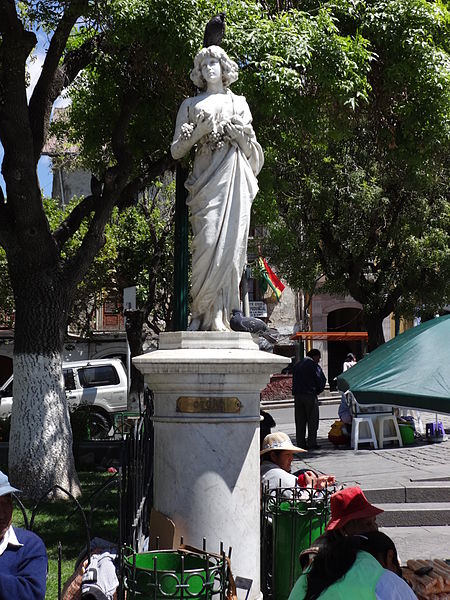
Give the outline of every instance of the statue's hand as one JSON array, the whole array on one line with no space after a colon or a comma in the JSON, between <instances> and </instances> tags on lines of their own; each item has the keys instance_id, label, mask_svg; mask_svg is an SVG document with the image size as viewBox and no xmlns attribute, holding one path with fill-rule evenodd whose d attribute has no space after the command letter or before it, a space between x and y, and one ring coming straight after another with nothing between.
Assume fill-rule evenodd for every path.
<instances>
[{"instance_id":1,"label":"statue's hand","mask_svg":"<svg viewBox=\"0 0 450 600\"><path fill-rule=\"evenodd\" d=\"M201 111L198 116L196 124L196 132L199 139L204 136L210 133L214 130L214 121L213 116L203 111Z\"/></svg>"},{"instance_id":2,"label":"statue's hand","mask_svg":"<svg viewBox=\"0 0 450 600\"><path fill-rule=\"evenodd\" d=\"M223 124L223 129L224 133L228 138L232 140L236 140L241 137L242 137L243 133L243 128L240 124L236 124L232 122L228 121Z\"/></svg>"}]
</instances>

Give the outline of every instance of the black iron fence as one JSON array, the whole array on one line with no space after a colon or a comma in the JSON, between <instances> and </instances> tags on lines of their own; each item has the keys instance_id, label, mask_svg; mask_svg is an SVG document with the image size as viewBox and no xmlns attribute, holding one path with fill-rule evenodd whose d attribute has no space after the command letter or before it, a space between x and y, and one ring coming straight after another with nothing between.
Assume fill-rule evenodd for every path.
<instances>
[{"instance_id":1,"label":"black iron fence","mask_svg":"<svg viewBox=\"0 0 450 600\"><path fill-rule=\"evenodd\" d=\"M329 499L331 495L336 490L334 486L326 488L320 491L310 488L297 487L293 488L280 487L274 488L264 487L262 495L261 526L261 585L265 600L287 600L294 584L302 571L299 559L300 553L310 547L316 538L323 533L330 514Z\"/></svg>"},{"instance_id":2,"label":"black iron fence","mask_svg":"<svg viewBox=\"0 0 450 600\"><path fill-rule=\"evenodd\" d=\"M153 461L154 456L153 441L152 403L148 405L145 411L129 430L124 437L122 452L121 483L121 496L119 524L120 528L120 546L126 545L136 551L142 550L144 541L148 534L149 517L152 503Z\"/></svg>"},{"instance_id":3,"label":"black iron fence","mask_svg":"<svg viewBox=\"0 0 450 600\"><path fill-rule=\"evenodd\" d=\"M67 505L67 519L72 519L78 512L81 516L82 527L85 531L86 546L84 555L89 562L91 555L91 536L93 521L95 524L96 508L101 506L105 491L114 486L119 487L120 499L117 517L118 528L117 539L111 540L112 545L117 544L117 556L121 555L121 549L127 547L133 552L140 552L148 535L149 518L152 501L153 457L153 443L152 404L151 400L146 403L145 410L139 415L124 415L122 425L114 432L114 440L97 440L90 442L96 446L96 453L102 454L102 446L106 447L104 452L110 452L111 441L116 445L114 453L118 460L118 471L99 487L81 504L72 494L60 486L55 486L46 491L34 506L28 511L18 496L14 495L15 503L22 513L25 528L33 530L36 517L42 508L44 502L56 494L66 495L72 503ZM58 542L58 600L62 598L61 568L63 549L62 542ZM118 560L117 566L119 581L118 600L122 600L124 596L122 581L122 563Z\"/></svg>"}]
</instances>

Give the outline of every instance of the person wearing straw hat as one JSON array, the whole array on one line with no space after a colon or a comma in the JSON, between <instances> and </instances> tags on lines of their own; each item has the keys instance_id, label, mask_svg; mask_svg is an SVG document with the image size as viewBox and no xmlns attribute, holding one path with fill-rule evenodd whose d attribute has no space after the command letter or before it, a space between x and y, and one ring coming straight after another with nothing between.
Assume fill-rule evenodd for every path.
<instances>
[{"instance_id":1,"label":"person wearing straw hat","mask_svg":"<svg viewBox=\"0 0 450 600\"><path fill-rule=\"evenodd\" d=\"M267 435L264 439L262 449L260 453L261 459L261 482L263 486L270 489L281 488L286 488L282 495L288 496L292 493L291 489L299 486L304 488L308 487L318 489L322 489L326 486L335 482L334 476L330 475L324 475L318 476L312 471L305 470L297 476L291 473L291 465L295 454L307 452L305 450L293 445L288 435L282 432L277 432Z\"/></svg>"},{"instance_id":2,"label":"person wearing straw hat","mask_svg":"<svg viewBox=\"0 0 450 600\"><path fill-rule=\"evenodd\" d=\"M0 470L0 600L44 600L46 591L46 582L48 561L45 547L43 542L37 535L32 532L18 528L12 526L13 504L11 493L20 491L9 484L8 477Z\"/></svg>"}]
</instances>

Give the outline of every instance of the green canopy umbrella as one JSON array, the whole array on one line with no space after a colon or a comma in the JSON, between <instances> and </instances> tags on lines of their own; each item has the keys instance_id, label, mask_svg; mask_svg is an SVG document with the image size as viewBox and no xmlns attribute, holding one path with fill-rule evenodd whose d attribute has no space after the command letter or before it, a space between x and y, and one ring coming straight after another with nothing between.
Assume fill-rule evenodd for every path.
<instances>
[{"instance_id":1,"label":"green canopy umbrella","mask_svg":"<svg viewBox=\"0 0 450 600\"><path fill-rule=\"evenodd\" d=\"M450 315L430 320L399 335L376 349L351 368L337 377L338 389L342 391L351 390L359 404L384 404L423 409L443 413L450 413Z\"/></svg>"}]
</instances>

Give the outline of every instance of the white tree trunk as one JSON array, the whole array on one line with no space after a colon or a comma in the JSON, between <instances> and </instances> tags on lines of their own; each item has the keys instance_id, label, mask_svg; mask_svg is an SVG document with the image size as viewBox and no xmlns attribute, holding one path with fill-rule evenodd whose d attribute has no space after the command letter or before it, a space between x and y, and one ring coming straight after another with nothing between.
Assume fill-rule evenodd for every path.
<instances>
[{"instance_id":1,"label":"white tree trunk","mask_svg":"<svg viewBox=\"0 0 450 600\"><path fill-rule=\"evenodd\" d=\"M13 404L11 422L9 464L9 474L11 481L27 495L36 500L47 490L56 483L77 497L81 492L72 454L72 434L68 413L62 372L61 357L58 353L48 356L28 353L14 355L14 371Z\"/></svg>"}]
</instances>

